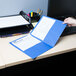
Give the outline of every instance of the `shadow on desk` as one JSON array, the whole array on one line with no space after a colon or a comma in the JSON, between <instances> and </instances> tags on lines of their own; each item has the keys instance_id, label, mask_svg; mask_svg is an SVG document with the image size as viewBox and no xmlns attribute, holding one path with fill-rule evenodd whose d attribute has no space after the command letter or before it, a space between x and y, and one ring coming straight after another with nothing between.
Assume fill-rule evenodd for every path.
<instances>
[{"instance_id":1,"label":"shadow on desk","mask_svg":"<svg viewBox=\"0 0 76 76\"><path fill-rule=\"evenodd\" d=\"M34 74L36 75L34 76L43 74L48 75L48 74L51 75L55 76L53 75L66 76L76 76L76 51L74 51L72 52L63 54L51 57L47 58L46 58L39 60L34 61L22 64L10 67L0 70L0 76L1 74L4 75L2 74L11 75L22 75L20 76L25 75L27 74L28 76L29 74L34 75Z\"/></svg>"}]
</instances>

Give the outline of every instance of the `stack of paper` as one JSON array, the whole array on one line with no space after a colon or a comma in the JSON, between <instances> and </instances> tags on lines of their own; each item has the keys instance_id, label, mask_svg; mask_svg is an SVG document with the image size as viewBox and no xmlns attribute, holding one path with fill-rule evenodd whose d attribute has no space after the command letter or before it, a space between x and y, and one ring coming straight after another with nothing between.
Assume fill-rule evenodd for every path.
<instances>
[{"instance_id":1,"label":"stack of paper","mask_svg":"<svg viewBox=\"0 0 76 76\"><path fill-rule=\"evenodd\" d=\"M63 21L57 20L49 17L43 16L37 24L31 33L27 36L22 37L11 42L9 43L11 44L18 49L29 56L33 59L45 52L54 47L57 42L59 38L66 26L66 24L63 24Z\"/></svg>"}]
</instances>

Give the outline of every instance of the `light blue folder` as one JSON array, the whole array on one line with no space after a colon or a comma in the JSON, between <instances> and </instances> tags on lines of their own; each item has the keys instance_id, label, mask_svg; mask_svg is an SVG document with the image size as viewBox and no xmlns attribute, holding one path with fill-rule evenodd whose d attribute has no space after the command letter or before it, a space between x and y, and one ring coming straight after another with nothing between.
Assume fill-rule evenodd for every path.
<instances>
[{"instance_id":1,"label":"light blue folder","mask_svg":"<svg viewBox=\"0 0 76 76\"><path fill-rule=\"evenodd\" d=\"M33 59L37 57L47 51L55 46L59 38L64 30L66 26L67 25L62 23L64 22L56 19L55 19L45 16L43 16L37 24L30 34L30 35L40 41L40 42L35 45L28 48L23 51L22 48L21 48L13 43L16 41L16 40L15 40L9 43L11 44L18 49L29 56ZM17 40L21 39L25 37L26 36L22 37L18 39ZM25 42L27 45L26 41Z\"/></svg>"}]
</instances>

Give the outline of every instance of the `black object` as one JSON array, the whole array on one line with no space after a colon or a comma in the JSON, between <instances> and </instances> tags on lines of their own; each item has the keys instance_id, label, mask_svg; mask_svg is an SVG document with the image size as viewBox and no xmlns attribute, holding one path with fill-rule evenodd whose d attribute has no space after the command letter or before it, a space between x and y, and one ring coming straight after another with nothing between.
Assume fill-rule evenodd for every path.
<instances>
[{"instance_id":1,"label":"black object","mask_svg":"<svg viewBox=\"0 0 76 76\"><path fill-rule=\"evenodd\" d=\"M2 69L0 71L1 76L4 76L6 73L6 76L15 75L21 75L21 76L26 74L29 75L30 75L31 72L31 76L32 75L36 74L39 75L43 74L41 75L46 74L47 75L48 74L49 75L50 74L54 76L54 75L59 76L76 76L76 69L75 71L76 67L76 61L75 63L76 57L76 50L74 50L71 52L62 54L50 57L48 57L41 59L30 62L25 63L13 66Z\"/></svg>"},{"instance_id":2,"label":"black object","mask_svg":"<svg viewBox=\"0 0 76 76\"><path fill-rule=\"evenodd\" d=\"M39 21L40 17L40 15L38 13L34 12L33 13L33 17L30 17L32 22L34 20ZM30 14L31 14L31 13L30 12Z\"/></svg>"},{"instance_id":3,"label":"black object","mask_svg":"<svg viewBox=\"0 0 76 76\"><path fill-rule=\"evenodd\" d=\"M51 17L58 19L63 21L65 18L70 17L76 18L76 0L49 0L48 3L48 16ZM67 26L62 35L63 36L72 34L76 34L76 26L74 27L69 27Z\"/></svg>"},{"instance_id":4,"label":"black object","mask_svg":"<svg viewBox=\"0 0 76 76\"><path fill-rule=\"evenodd\" d=\"M25 19L31 23L31 19L25 12L21 11L20 10L20 15L22 15Z\"/></svg>"},{"instance_id":5,"label":"black object","mask_svg":"<svg viewBox=\"0 0 76 76\"><path fill-rule=\"evenodd\" d=\"M31 19L25 12L21 11L20 14L21 15L25 18L23 19L27 19L25 20L29 21L30 25L27 26L31 29L33 29L34 28L31 22Z\"/></svg>"},{"instance_id":6,"label":"black object","mask_svg":"<svg viewBox=\"0 0 76 76\"><path fill-rule=\"evenodd\" d=\"M59 19L63 19L63 20L67 17L76 17L76 0L49 0L48 5L48 16L53 17Z\"/></svg>"},{"instance_id":7,"label":"black object","mask_svg":"<svg viewBox=\"0 0 76 76\"><path fill-rule=\"evenodd\" d=\"M76 26L72 26L74 27L66 27L61 36L71 35L72 34L76 34Z\"/></svg>"},{"instance_id":8,"label":"black object","mask_svg":"<svg viewBox=\"0 0 76 76\"><path fill-rule=\"evenodd\" d=\"M19 15L22 15L24 17L24 19L26 19L26 20L29 21L30 24L27 25L20 25L21 26L7 27L7 28L2 28L0 29L0 37L6 37L6 36L11 36L12 34L16 34L16 33L28 33L30 30L33 29L33 25L31 24L30 19L28 16L27 17L25 17L26 14L22 10ZM28 20L27 20L28 19Z\"/></svg>"}]
</instances>

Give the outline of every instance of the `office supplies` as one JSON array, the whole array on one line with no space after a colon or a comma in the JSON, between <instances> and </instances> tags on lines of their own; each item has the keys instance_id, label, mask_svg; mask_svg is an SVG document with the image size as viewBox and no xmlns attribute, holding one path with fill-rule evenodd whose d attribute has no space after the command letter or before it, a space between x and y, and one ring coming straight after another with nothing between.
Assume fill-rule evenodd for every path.
<instances>
[{"instance_id":1,"label":"office supplies","mask_svg":"<svg viewBox=\"0 0 76 76\"><path fill-rule=\"evenodd\" d=\"M42 12L44 11L40 10L39 15L42 15Z\"/></svg>"},{"instance_id":2,"label":"office supplies","mask_svg":"<svg viewBox=\"0 0 76 76\"><path fill-rule=\"evenodd\" d=\"M16 15L8 16L4 17L0 17L0 37L11 36L11 35L14 36L12 34L20 35L16 33L26 33L30 31L33 27L31 23L30 24L30 20L26 17L24 17L24 15L21 10L20 14Z\"/></svg>"},{"instance_id":3,"label":"office supplies","mask_svg":"<svg viewBox=\"0 0 76 76\"><path fill-rule=\"evenodd\" d=\"M31 10L31 17L33 17L33 12Z\"/></svg>"},{"instance_id":4,"label":"office supplies","mask_svg":"<svg viewBox=\"0 0 76 76\"><path fill-rule=\"evenodd\" d=\"M39 14L35 12L32 12L28 14L30 16L31 20L32 23L34 20L36 21L39 21L40 17L40 15Z\"/></svg>"},{"instance_id":5,"label":"office supplies","mask_svg":"<svg viewBox=\"0 0 76 76\"><path fill-rule=\"evenodd\" d=\"M38 14L40 10L40 9L38 7L37 12Z\"/></svg>"},{"instance_id":6,"label":"office supplies","mask_svg":"<svg viewBox=\"0 0 76 76\"><path fill-rule=\"evenodd\" d=\"M29 16L30 18L30 14L26 14Z\"/></svg>"},{"instance_id":7,"label":"office supplies","mask_svg":"<svg viewBox=\"0 0 76 76\"><path fill-rule=\"evenodd\" d=\"M56 44L59 38L66 26L66 24L62 24L63 22L64 21L57 20L49 17L43 16L33 30L28 36L24 36L9 43L11 44L18 49L29 56L33 59L45 52L54 47Z\"/></svg>"},{"instance_id":8,"label":"office supplies","mask_svg":"<svg viewBox=\"0 0 76 76\"><path fill-rule=\"evenodd\" d=\"M38 14L39 15L40 15L44 12L38 8L37 12Z\"/></svg>"},{"instance_id":9,"label":"office supplies","mask_svg":"<svg viewBox=\"0 0 76 76\"><path fill-rule=\"evenodd\" d=\"M26 14L31 18L31 22L33 22L35 19L35 21L39 21L40 17L41 18L43 11L38 8L37 12L33 12L32 10L29 14Z\"/></svg>"},{"instance_id":10,"label":"office supplies","mask_svg":"<svg viewBox=\"0 0 76 76\"><path fill-rule=\"evenodd\" d=\"M24 19L26 19L31 25L31 19L28 15L28 13L27 15L24 11L20 11L20 13L18 13L24 17ZM32 25L31 28L33 28Z\"/></svg>"}]
</instances>

